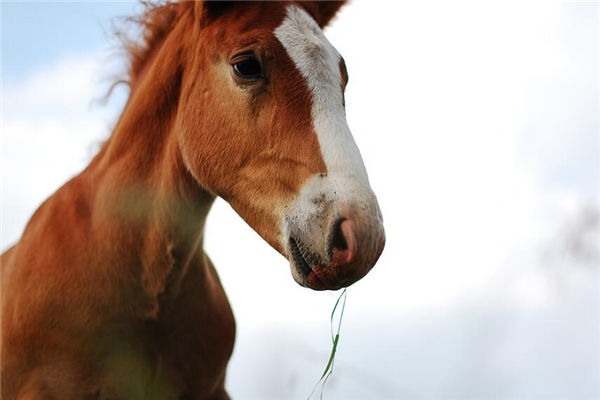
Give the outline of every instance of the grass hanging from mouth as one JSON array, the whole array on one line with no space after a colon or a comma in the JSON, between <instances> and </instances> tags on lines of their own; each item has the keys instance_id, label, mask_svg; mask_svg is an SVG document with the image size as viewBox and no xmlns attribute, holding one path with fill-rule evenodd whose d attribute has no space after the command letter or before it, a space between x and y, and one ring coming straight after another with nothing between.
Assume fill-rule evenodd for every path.
<instances>
[{"instance_id":1,"label":"grass hanging from mouth","mask_svg":"<svg viewBox=\"0 0 600 400\"><path fill-rule=\"evenodd\" d=\"M323 392L328 379L332 375L335 357L339 340L341 325L344 313L347 295L347 290L345 287L337 300L332 311L330 319L330 324L332 344L332 348L328 362L323 373L311 392L307 400L310 400L318 386L321 385L320 394L320 399L323 399ZM335 335L334 334L334 320L336 313L336 311L343 297L343 299L340 314Z\"/></svg>"}]
</instances>

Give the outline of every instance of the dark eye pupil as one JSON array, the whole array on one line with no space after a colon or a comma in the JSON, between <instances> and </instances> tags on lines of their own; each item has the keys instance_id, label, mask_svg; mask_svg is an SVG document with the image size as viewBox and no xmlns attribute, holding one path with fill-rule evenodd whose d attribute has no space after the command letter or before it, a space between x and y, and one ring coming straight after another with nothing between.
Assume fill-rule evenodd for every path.
<instances>
[{"instance_id":1,"label":"dark eye pupil","mask_svg":"<svg viewBox=\"0 0 600 400\"><path fill-rule=\"evenodd\" d=\"M258 78L262 76L262 69L260 63L256 60L251 59L235 63L233 67L235 72L240 76L244 78Z\"/></svg>"}]
</instances>

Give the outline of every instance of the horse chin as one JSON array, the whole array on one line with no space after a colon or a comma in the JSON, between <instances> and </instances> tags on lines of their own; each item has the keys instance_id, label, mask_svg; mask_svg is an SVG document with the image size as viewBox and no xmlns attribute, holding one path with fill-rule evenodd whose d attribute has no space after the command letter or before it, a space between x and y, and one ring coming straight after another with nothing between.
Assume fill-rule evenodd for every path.
<instances>
[{"instance_id":1,"label":"horse chin","mask_svg":"<svg viewBox=\"0 0 600 400\"><path fill-rule=\"evenodd\" d=\"M318 271L320 271L319 269L315 269L307 276L308 283L308 287L314 290L337 290L351 285L354 281L344 279L340 280L336 280L335 282L330 282L320 275ZM322 266L318 268L323 268Z\"/></svg>"},{"instance_id":2,"label":"horse chin","mask_svg":"<svg viewBox=\"0 0 600 400\"><path fill-rule=\"evenodd\" d=\"M300 285L317 291L330 290L336 290L352 285L356 280L353 279L341 278L337 277L333 266L317 266L309 265L304 262L299 263L293 259L290 262L290 266L294 280Z\"/></svg>"}]
</instances>

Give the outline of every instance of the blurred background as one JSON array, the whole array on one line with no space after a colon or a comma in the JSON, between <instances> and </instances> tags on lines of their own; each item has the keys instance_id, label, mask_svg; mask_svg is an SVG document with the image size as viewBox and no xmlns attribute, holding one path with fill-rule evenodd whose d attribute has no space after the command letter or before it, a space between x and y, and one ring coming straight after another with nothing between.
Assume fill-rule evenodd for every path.
<instances>
[{"instance_id":1,"label":"blurred background","mask_svg":"<svg viewBox=\"0 0 600 400\"><path fill-rule=\"evenodd\" d=\"M369 275L349 289L334 373L325 390L324 399L600 399L600 363L599 198L600 194L599 99L599 3L595 1L355 1L344 8L325 34L345 58L350 77L346 98L348 118L384 216L388 244L378 264ZM1 2L2 25L1 250L5 250L19 238L27 220L43 200L87 164L110 133L128 94L122 86L105 103L101 101L113 79L123 71L124 59L110 33L113 17L139 13L140 5L129 2ZM338 293L320 293L299 287L291 278L287 261L260 239L222 200L216 201L206 226L206 250L216 264L239 324L236 345L229 367L227 388L234 399L306 399L324 369L331 348L329 316ZM234 250L225 244L239 243Z\"/></svg>"}]
</instances>

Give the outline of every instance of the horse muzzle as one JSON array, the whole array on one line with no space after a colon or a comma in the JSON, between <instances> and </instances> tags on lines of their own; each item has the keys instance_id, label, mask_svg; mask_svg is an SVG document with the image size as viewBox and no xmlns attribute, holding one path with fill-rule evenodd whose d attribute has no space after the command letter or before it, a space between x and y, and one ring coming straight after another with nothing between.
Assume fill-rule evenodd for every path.
<instances>
[{"instance_id":1,"label":"horse muzzle","mask_svg":"<svg viewBox=\"0 0 600 400\"><path fill-rule=\"evenodd\" d=\"M288 237L287 250L293 277L301 285L317 290L334 290L349 286L362 278L372 269L382 252L385 244L385 236L381 215L376 201L373 195L373 201L369 203L361 203L330 201L325 201L321 197L321 204L313 199L311 203L315 206L312 213L287 219Z\"/></svg>"}]
</instances>

